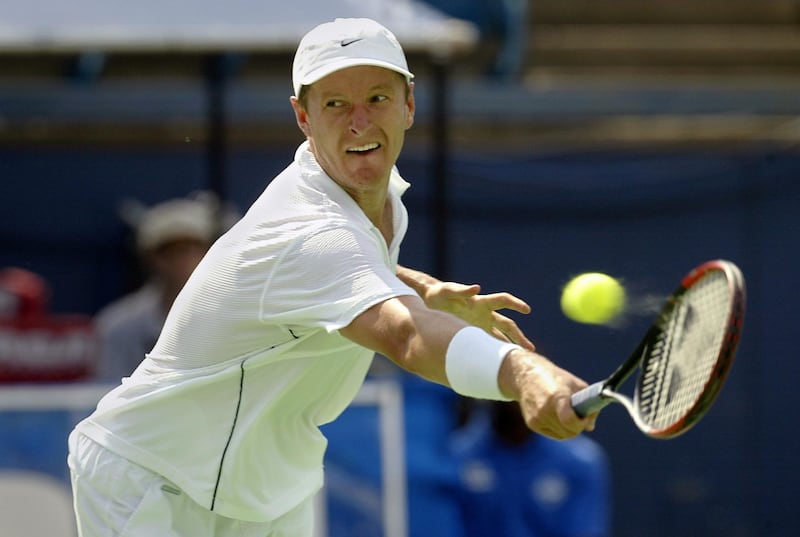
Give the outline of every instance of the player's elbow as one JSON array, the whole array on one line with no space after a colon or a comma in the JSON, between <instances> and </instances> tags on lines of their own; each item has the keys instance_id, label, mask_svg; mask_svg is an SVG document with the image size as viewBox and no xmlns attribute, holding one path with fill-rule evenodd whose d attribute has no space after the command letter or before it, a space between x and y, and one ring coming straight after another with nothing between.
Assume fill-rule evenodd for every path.
<instances>
[{"instance_id":1,"label":"player's elbow","mask_svg":"<svg viewBox=\"0 0 800 537\"><path fill-rule=\"evenodd\" d=\"M383 354L400 367L409 372L418 374L420 369L416 340L419 336L412 323L404 322L394 326L384 339L385 348Z\"/></svg>"},{"instance_id":2,"label":"player's elbow","mask_svg":"<svg viewBox=\"0 0 800 537\"><path fill-rule=\"evenodd\" d=\"M444 361L445 347L438 348L417 325L410 323L408 326L404 326L397 331L393 338L390 354L385 355L397 365L408 372L437 383L448 385L444 370Z\"/></svg>"}]
</instances>

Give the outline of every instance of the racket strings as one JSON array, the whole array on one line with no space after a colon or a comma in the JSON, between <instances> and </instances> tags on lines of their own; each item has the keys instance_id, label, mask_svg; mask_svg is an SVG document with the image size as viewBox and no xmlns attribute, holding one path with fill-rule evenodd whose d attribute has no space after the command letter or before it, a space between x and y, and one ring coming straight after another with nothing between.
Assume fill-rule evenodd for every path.
<instances>
[{"instance_id":1,"label":"racket strings","mask_svg":"<svg viewBox=\"0 0 800 537\"><path fill-rule=\"evenodd\" d=\"M677 301L663 320L664 326L647 350L642 365L642 371L636 393L636 403L640 420L653 429L664 429L684 419L702 395L712 375L722 346L731 300L726 276L722 272L712 271L685 292Z\"/></svg>"}]
</instances>

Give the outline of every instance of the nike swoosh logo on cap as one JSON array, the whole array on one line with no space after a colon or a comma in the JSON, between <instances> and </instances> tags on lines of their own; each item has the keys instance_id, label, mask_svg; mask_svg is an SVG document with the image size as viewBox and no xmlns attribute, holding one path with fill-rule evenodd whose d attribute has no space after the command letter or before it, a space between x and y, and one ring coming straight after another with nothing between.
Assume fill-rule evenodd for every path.
<instances>
[{"instance_id":1,"label":"nike swoosh logo on cap","mask_svg":"<svg viewBox=\"0 0 800 537\"><path fill-rule=\"evenodd\" d=\"M359 41L361 41L365 38L352 38L350 39L342 40L340 43L341 46L344 47L348 46Z\"/></svg>"}]
</instances>

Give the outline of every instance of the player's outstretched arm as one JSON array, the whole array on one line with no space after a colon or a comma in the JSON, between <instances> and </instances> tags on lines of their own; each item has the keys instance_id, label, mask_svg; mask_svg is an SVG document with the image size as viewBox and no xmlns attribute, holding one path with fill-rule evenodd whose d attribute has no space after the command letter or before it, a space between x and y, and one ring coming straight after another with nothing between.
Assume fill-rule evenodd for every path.
<instances>
[{"instance_id":1,"label":"player's outstretched arm","mask_svg":"<svg viewBox=\"0 0 800 537\"><path fill-rule=\"evenodd\" d=\"M467 285L453 282L443 282L425 273L400 266L397 273L398 277L417 292L429 308L450 313L470 324L481 328L498 339L510 341L530 350L534 350L534 345L513 320L498 311L506 309L527 314L532 310L528 304L512 294L505 292L482 295L478 284Z\"/></svg>"},{"instance_id":2,"label":"player's outstretched arm","mask_svg":"<svg viewBox=\"0 0 800 537\"><path fill-rule=\"evenodd\" d=\"M528 427L537 432L559 439L571 437L590 427L593 419L581 419L571 410L570 399L572 393L585 387L586 383L559 368L539 354L500 340L448 313L431 309L417 296L401 296L384 301L369 308L340 332L344 337L386 356L403 369L427 379L450 387L459 394L474 398L519 401Z\"/></svg>"}]
</instances>

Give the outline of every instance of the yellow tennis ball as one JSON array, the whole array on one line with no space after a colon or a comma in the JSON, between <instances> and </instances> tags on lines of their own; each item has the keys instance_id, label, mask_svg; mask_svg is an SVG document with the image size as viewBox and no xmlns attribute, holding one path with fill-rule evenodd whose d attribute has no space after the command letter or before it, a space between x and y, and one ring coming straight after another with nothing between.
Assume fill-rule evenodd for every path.
<instances>
[{"instance_id":1,"label":"yellow tennis ball","mask_svg":"<svg viewBox=\"0 0 800 537\"><path fill-rule=\"evenodd\" d=\"M575 321L588 324L606 324L612 321L625 309L626 297L625 289L617 279L605 274L592 272L578 275L568 282L563 290L561 298L561 308L566 316Z\"/></svg>"}]
</instances>

